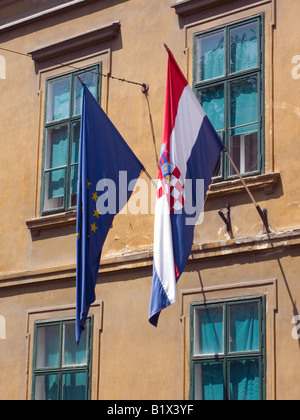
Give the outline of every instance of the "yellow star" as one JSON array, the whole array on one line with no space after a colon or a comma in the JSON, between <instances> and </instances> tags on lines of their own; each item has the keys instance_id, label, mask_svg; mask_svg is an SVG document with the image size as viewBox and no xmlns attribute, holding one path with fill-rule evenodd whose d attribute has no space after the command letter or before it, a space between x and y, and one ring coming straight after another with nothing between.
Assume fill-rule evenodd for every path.
<instances>
[{"instance_id":1,"label":"yellow star","mask_svg":"<svg viewBox=\"0 0 300 420\"><path fill-rule=\"evenodd\" d=\"M100 214L98 211L99 210L94 210L94 217L95 217L99 218Z\"/></svg>"},{"instance_id":2,"label":"yellow star","mask_svg":"<svg viewBox=\"0 0 300 420\"><path fill-rule=\"evenodd\" d=\"M91 183L87 180L87 189L89 189L89 186L93 184Z\"/></svg>"},{"instance_id":3,"label":"yellow star","mask_svg":"<svg viewBox=\"0 0 300 420\"><path fill-rule=\"evenodd\" d=\"M78 241L80 238L80 231L76 234L77 236Z\"/></svg>"},{"instance_id":4,"label":"yellow star","mask_svg":"<svg viewBox=\"0 0 300 420\"><path fill-rule=\"evenodd\" d=\"M93 195L92 199L93 199L96 203L98 198L99 198L97 194L97 193L96 191Z\"/></svg>"},{"instance_id":5,"label":"yellow star","mask_svg":"<svg viewBox=\"0 0 300 420\"><path fill-rule=\"evenodd\" d=\"M91 225L91 230L95 233L97 232L95 231L99 228L96 226L96 223L92 224Z\"/></svg>"}]
</instances>

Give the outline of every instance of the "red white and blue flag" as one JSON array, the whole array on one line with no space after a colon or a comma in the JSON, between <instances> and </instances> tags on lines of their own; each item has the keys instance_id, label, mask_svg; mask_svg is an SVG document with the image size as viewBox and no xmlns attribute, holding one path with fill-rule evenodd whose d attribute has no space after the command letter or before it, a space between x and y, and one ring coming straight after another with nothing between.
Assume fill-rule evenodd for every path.
<instances>
[{"instance_id":1,"label":"red white and blue flag","mask_svg":"<svg viewBox=\"0 0 300 420\"><path fill-rule=\"evenodd\" d=\"M159 178L155 214L154 245L153 278L149 320L152 325L157 326L159 316L161 311L177 301L176 284L184 270L192 249L195 224L202 210L202 206L197 205L198 193L198 180L202 180L203 190L205 196L219 160L221 152L225 147L212 125L170 51L169 52L163 136L160 160Z\"/></svg>"}]
</instances>

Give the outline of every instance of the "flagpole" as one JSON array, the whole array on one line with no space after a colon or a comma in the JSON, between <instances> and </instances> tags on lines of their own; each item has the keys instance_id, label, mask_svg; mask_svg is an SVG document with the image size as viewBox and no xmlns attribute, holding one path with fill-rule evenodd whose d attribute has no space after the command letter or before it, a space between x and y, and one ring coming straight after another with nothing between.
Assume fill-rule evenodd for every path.
<instances>
[{"instance_id":1,"label":"flagpole","mask_svg":"<svg viewBox=\"0 0 300 420\"><path fill-rule=\"evenodd\" d=\"M167 52L171 51L170 50L168 47L166 43L163 44Z\"/></svg>"},{"instance_id":2,"label":"flagpole","mask_svg":"<svg viewBox=\"0 0 300 420\"><path fill-rule=\"evenodd\" d=\"M154 181L150 174L149 173L145 168L145 166L143 170L143 171L150 181L152 185L153 185L155 189L157 189L157 185Z\"/></svg>"},{"instance_id":3,"label":"flagpole","mask_svg":"<svg viewBox=\"0 0 300 420\"><path fill-rule=\"evenodd\" d=\"M254 198L250 190L241 174L233 160L231 156L227 150L227 148L226 147L223 151L229 160L234 169L236 173L239 177L251 200L256 208L257 211L263 222L266 229L266 231L269 235L271 233L270 228L268 222L266 211L263 211L259 205Z\"/></svg>"}]
</instances>

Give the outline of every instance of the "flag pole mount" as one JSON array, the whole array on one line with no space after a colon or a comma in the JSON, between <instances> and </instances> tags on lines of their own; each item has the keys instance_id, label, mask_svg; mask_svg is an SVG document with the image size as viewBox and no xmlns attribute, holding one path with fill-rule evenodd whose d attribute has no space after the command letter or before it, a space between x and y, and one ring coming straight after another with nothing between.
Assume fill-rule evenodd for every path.
<instances>
[{"instance_id":1,"label":"flag pole mount","mask_svg":"<svg viewBox=\"0 0 300 420\"><path fill-rule=\"evenodd\" d=\"M221 218L225 224L226 225L227 231L233 240L233 235L231 217L231 206L230 202L227 206L227 214L225 215L223 211L219 211L218 213Z\"/></svg>"},{"instance_id":2,"label":"flag pole mount","mask_svg":"<svg viewBox=\"0 0 300 420\"><path fill-rule=\"evenodd\" d=\"M148 93L149 89L149 84L145 83L143 83L142 86L142 93L146 95Z\"/></svg>"}]
</instances>

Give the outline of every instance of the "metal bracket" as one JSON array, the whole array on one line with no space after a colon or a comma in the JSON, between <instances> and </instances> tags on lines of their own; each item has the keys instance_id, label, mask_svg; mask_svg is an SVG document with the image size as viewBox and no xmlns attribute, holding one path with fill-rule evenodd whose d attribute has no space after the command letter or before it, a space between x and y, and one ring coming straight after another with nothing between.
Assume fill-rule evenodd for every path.
<instances>
[{"instance_id":1,"label":"metal bracket","mask_svg":"<svg viewBox=\"0 0 300 420\"><path fill-rule=\"evenodd\" d=\"M227 232L231 235L229 236L233 237L232 227L231 218L231 204L228 204L227 207L227 211L226 215L222 212L224 211L219 211L218 213L221 218L225 224L227 229Z\"/></svg>"},{"instance_id":2,"label":"metal bracket","mask_svg":"<svg viewBox=\"0 0 300 420\"><path fill-rule=\"evenodd\" d=\"M268 211L269 210L265 209L262 210L258 204L256 207L256 208L263 222L264 227L265 227L267 235L268 234L272 233L271 232L268 219Z\"/></svg>"}]
</instances>

